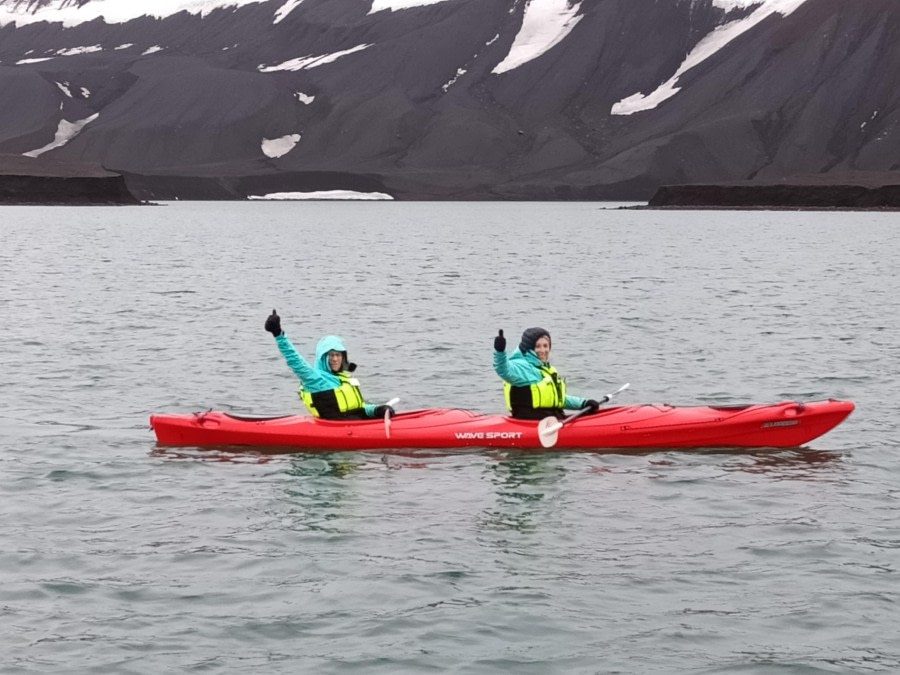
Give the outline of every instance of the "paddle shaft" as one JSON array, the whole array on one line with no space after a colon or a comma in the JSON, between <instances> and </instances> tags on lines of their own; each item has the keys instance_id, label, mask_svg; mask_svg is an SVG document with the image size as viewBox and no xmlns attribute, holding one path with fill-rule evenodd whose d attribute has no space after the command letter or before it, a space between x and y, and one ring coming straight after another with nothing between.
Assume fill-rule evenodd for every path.
<instances>
[{"instance_id":1,"label":"paddle shaft","mask_svg":"<svg viewBox=\"0 0 900 675\"><path fill-rule=\"evenodd\" d=\"M543 447L553 447L557 443L559 430L566 424L591 411L591 408L583 408L561 420L550 417L541 420L538 429L538 437ZM629 387L631 383L626 383L615 392L603 396L600 403L605 403L609 401L616 395Z\"/></svg>"},{"instance_id":2,"label":"paddle shaft","mask_svg":"<svg viewBox=\"0 0 900 675\"><path fill-rule=\"evenodd\" d=\"M572 414L567 416L559 421L559 425L553 430L558 430L570 422L585 414L589 413L592 410L589 408L582 408Z\"/></svg>"},{"instance_id":3,"label":"paddle shaft","mask_svg":"<svg viewBox=\"0 0 900 675\"><path fill-rule=\"evenodd\" d=\"M563 426L591 410L590 408L583 408L562 419L558 426L552 427L548 430L558 431ZM630 383L626 383L615 392L603 396L599 403L602 404L609 402L614 396L623 391L630 386Z\"/></svg>"}]
</instances>

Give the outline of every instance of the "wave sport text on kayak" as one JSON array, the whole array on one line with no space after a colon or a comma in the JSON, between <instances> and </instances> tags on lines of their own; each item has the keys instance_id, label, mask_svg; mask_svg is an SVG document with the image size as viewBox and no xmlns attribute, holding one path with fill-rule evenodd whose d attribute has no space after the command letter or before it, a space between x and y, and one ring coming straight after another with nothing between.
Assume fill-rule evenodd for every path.
<instances>
[{"instance_id":1,"label":"wave sport text on kayak","mask_svg":"<svg viewBox=\"0 0 900 675\"><path fill-rule=\"evenodd\" d=\"M350 450L428 448L542 448L537 421L515 419L502 415L486 415L460 409L429 409L397 414L393 419L388 434L382 421L333 421L298 415L269 418L247 418L220 412L151 415L150 422L159 444L169 446L248 446L271 449ZM611 407L560 426L554 447L561 449L763 447L797 447L823 435L845 420L855 408L851 401L829 400L824 401L724 406L677 407L668 405L642 405Z\"/></svg>"}]
</instances>

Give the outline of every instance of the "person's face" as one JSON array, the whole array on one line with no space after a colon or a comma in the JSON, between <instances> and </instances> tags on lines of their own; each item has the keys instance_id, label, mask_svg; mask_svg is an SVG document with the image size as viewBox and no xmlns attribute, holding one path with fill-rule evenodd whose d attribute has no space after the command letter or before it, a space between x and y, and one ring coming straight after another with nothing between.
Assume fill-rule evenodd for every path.
<instances>
[{"instance_id":1,"label":"person's face","mask_svg":"<svg viewBox=\"0 0 900 675\"><path fill-rule=\"evenodd\" d=\"M342 352L333 350L328 353L328 361L329 367L332 372L339 372L343 363L343 356Z\"/></svg>"},{"instance_id":2,"label":"person's face","mask_svg":"<svg viewBox=\"0 0 900 675\"><path fill-rule=\"evenodd\" d=\"M550 341L548 337L544 336L537 340L535 347L535 352L541 362L546 363L549 361L550 349Z\"/></svg>"}]
</instances>

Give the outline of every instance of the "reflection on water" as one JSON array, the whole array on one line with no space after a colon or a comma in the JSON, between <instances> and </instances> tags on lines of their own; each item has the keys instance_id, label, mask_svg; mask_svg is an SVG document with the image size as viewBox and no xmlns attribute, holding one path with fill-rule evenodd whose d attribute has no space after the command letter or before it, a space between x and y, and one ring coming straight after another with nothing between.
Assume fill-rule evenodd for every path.
<instances>
[{"instance_id":1,"label":"reflection on water","mask_svg":"<svg viewBox=\"0 0 900 675\"><path fill-rule=\"evenodd\" d=\"M557 476L566 472L565 466L552 461L570 455L581 455L650 457L653 465L674 465L679 461L676 457L725 457L724 470L764 474L784 473L786 477L801 479L812 478L824 471L833 469L844 461L844 453L806 448L722 448L674 449L661 448L570 450L555 452L536 449L505 451L471 448L459 450L440 450L414 449L379 451L379 462L389 470L429 468L429 460L466 455L493 458L486 466L492 472L495 482L505 486L507 496L517 500L540 500L544 496L540 492L516 490L517 487L539 484L548 478L547 472ZM317 475L345 477L367 465L371 465L373 453L365 451L357 453L311 452L276 455L242 447L202 448L171 448L158 446L151 451L150 456L172 460L204 461L249 464L265 464L275 461L288 462L288 475L303 476ZM607 472L613 469L595 465L592 472Z\"/></svg>"},{"instance_id":2,"label":"reflection on water","mask_svg":"<svg viewBox=\"0 0 900 675\"><path fill-rule=\"evenodd\" d=\"M361 468L362 463L355 458L350 458L346 455L322 456L309 456L301 455L292 457L285 473L291 476L300 477L306 477L325 476L339 478L347 477Z\"/></svg>"},{"instance_id":3,"label":"reflection on water","mask_svg":"<svg viewBox=\"0 0 900 675\"><path fill-rule=\"evenodd\" d=\"M352 526L357 504L360 498L354 478L360 472L373 467L366 457L343 454L321 455L293 455L283 472L291 478L283 488L284 499L279 501L284 510L278 509L282 527L295 531L304 530L335 534L347 532Z\"/></svg>"},{"instance_id":4,"label":"reflection on water","mask_svg":"<svg viewBox=\"0 0 900 675\"><path fill-rule=\"evenodd\" d=\"M283 461L287 458L259 453L245 448L238 451L233 451L222 449L196 448L174 448L158 446L150 452L150 456L169 460L190 461L199 461L250 464L265 464L275 461Z\"/></svg>"},{"instance_id":5,"label":"reflection on water","mask_svg":"<svg viewBox=\"0 0 900 675\"><path fill-rule=\"evenodd\" d=\"M814 480L826 473L833 473L842 468L843 457L841 453L800 448L786 450L782 449L768 451L764 450L745 451L736 456L736 462L726 464L724 468L729 471L739 471L757 474L765 474L778 479Z\"/></svg>"},{"instance_id":6,"label":"reflection on water","mask_svg":"<svg viewBox=\"0 0 900 675\"><path fill-rule=\"evenodd\" d=\"M492 530L512 530L523 532L535 529L535 521L549 493L564 476L567 470L557 454L543 453L513 452L494 456L485 465L484 471L494 488L496 496L495 507L484 510L480 523L482 528Z\"/></svg>"}]
</instances>

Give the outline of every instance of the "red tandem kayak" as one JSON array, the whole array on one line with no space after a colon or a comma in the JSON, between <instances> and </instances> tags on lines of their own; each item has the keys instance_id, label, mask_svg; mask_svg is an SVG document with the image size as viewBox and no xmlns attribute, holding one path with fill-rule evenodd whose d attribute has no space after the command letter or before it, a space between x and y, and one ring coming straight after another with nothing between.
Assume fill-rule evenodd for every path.
<instances>
[{"instance_id":1,"label":"red tandem kayak","mask_svg":"<svg viewBox=\"0 0 900 675\"><path fill-rule=\"evenodd\" d=\"M503 415L485 415L459 409L431 409L398 414L391 420L389 437L384 420L332 421L297 415L269 418L250 418L215 412L150 416L150 423L161 446L246 446L311 450L343 450L488 447L495 448L541 448L536 421L517 420ZM828 400L804 403L790 401L773 404L709 407L675 407L667 405L640 405L603 408L599 413L574 419L559 430L555 447L560 449L641 448L786 447L800 446L824 434L842 422L855 408L850 401Z\"/></svg>"}]
</instances>

